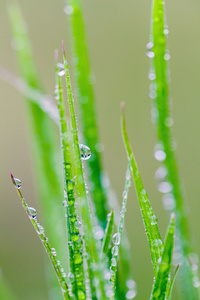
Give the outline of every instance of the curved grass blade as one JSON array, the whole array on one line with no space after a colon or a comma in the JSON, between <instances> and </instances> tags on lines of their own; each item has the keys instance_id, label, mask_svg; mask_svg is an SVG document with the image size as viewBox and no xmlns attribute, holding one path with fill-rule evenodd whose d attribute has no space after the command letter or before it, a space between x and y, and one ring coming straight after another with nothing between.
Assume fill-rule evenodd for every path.
<instances>
[{"instance_id":1,"label":"curved grass blade","mask_svg":"<svg viewBox=\"0 0 200 300\"><path fill-rule=\"evenodd\" d=\"M86 252L90 255L91 259L91 263L95 263L95 267L92 270L97 280L99 280L99 286L101 295L101 299L107 299L105 292L104 286L105 282L104 276L105 266L103 262L100 258L100 252L97 246L96 239L95 241L93 229L94 227L89 204L88 196L86 191L85 180L84 176L80 150L79 143L77 122L75 112L74 106L74 102L71 85L69 71L69 67L67 62L63 44L62 43L63 49L63 53L64 65L66 77L66 82L68 98L68 102L71 120L71 124L73 140L75 167L74 165L76 180L77 199L82 219L85 244Z\"/></svg>"},{"instance_id":2,"label":"curved grass blade","mask_svg":"<svg viewBox=\"0 0 200 300\"><path fill-rule=\"evenodd\" d=\"M167 295L166 300L170 300L171 298L172 289L177 275L179 269L181 265L179 264L178 264L175 271L170 283L169 286L167 290Z\"/></svg>"},{"instance_id":3,"label":"curved grass blade","mask_svg":"<svg viewBox=\"0 0 200 300\"><path fill-rule=\"evenodd\" d=\"M116 232L113 236L113 240L114 246L112 247L111 254L112 252L111 265L110 269L111 271L111 280L113 287L114 292L113 295L113 299L115 298L116 282L117 268L117 264L118 260L120 243L122 238L122 234L124 225L124 221L126 209L128 193L131 182L131 170L132 156L130 156L130 157L126 174L125 186L123 194L122 207L120 214L120 218L119 223L117 230L117 234Z\"/></svg>"},{"instance_id":4,"label":"curved grass blade","mask_svg":"<svg viewBox=\"0 0 200 300\"><path fill-rule=\"evenodd\" d=\"M30 143L32 147L32 158L34 162L34 167L36 181L39 194L41 208L44 213L44 220L45 226L48 231L49 238L54 241L54 243L62 262L67 267L66 252L64 257L62 249L65 249L65 226L63 221L63 212L61 209L61 205L63 197L62 175L61 166L61 161L57 136L56 126L46 113L43 112L38 104L34 102L32 95L27 95L26 101L27 115L27 121L30 131ZM16 53L20 72L26 85L31 89L39 91L43 94L38 74L33 61L31 48L27 32L27 28L18 5L9 3L9 14L14 40L18 49ZM53 280L49 285L52 287L54 286ZM23 44L23 48L19 46ZM57 285L56 280L55 285Z\"/></svg>"},{"instance_id":5,"label":"curved grass blade","mask_svg":"<svg viewBox=\"0 0 200 300\"><path fill-rule=\"evenodd\" d=\"M175 223L175 216L174 212L171 216L165 241L164 246L164 248L161 261L158 266L158 271L155 280L152 295L151 300L165 300L169 288L170 280L171 263L172 259L173 247L174 243Z\"/></svg>"},{"instance_id":6,"label":"curved grass blade","mask_svg":"<svg viewBox=\"0 0 200 300\"><path fill-rule=\"evenodd\" d=\"M77 217L77 211L75 205L75 195L74 191L75 183L73 179L70 146L64 105L61 81L59 73L58 64L56 64L56 82L55 97L58 102L58 106L60 121L60 129L61 149L63 161L64 192L65 199L63 203L66 210L67 226L67 232L69 255L70 271L73 276L73 280L71 281L72 287L72 292L74 296L78 299L85 299L86 297L85 281L83 263L83 242L80 234L78 222Z\"/></svg>"},{"instance_id":7,"label":"curved grass blade","mask_svg":"<svg viewBox=\"0 0 200 300\"><path fill-rule=\"evenodd\" d=\"M123 102L121 105L122 112L121 116L122 128L122 133L127 153L129 160L132 154L131 166L132 168L132 174L139 203L140 209L142 216L149 246L151 254L152 263L153 263L154 273L156 276L157 272L158 261L162 254L163 249L163 245L157 225L157 219L154 213L148 198L148 196L144 188L138 168L131 148L126 129L125 119L124 112L124 108L125 104Z\"/></svg>"},{"instance_id":8,"label":"curved grass blade","mask_svg":"<svg viewBox=\"0 0 200 300\"><path fill-rule=\"evenodd\" d=\"M104 238L102 246L102 253L105 253L107 256L109 249L110 243L112 239L112 235L114 227L114 210L112 209L110 213L109 220L107 224L107 225Z\"/></svg>"},{"instance_id":9,"label":"curved grass blade","mask_svg":"<svg viewBox=\"0 0 200 300\"><path fill-rule=\"evenodd\" d=\"M34 208L28 207L27 203L26 203L20 190L21 186L21 182L18 179L14 178L12 174L10 173L11 178L14 185L21 201L22 205L28 216L38 236L44 247L53 267L57 277L63 296L65 300L70 300L71 298L69 294L68 286L65 280L66 274L64 273L59 261L56 258L56 250L50 246L48 239L45 235L44 232L44 228L37 222L36 215L36 211Z\"/></svg>"},{"instance_id":10,"label":"curved grass blade","mask_svg":"<svg viewBox=\"0 0 200 300\"><path fill-rule=\"evenodd\" d=\"M193 276L197 276L197 273L192 270L188 261L189 256L193 251L193 247L191 241L189 229L187 211L179 177L177 164L173 146L171 130L172 120L170 108L168 69L168 61L170 57L167 48L167 41L166 37L168 33L168 29L165 23L165 12L164 1L157 0L153 0L152 13L152 38L149 44L151 49L148 49L148 53L151 53L152 60L151 71L154 75L155 96L153 102L157 113L157 117L155 120L155 125L157 132L159 146L163 152L165 157L163 162L168 172L168 180L172 187L172 194L175 201L177 235L180 239L181 250L184 262L181 271L183 276L182 295L183 299L197 299L197 289L193 287Z\"/></svg>"},{"instance_id":11,"label":"curved grass blade","mask_svg":"<svg viewBox=\"0 0 200 300\"><path fill-rule=\"evenodd\" d=\"M78 103L79 105L81 116L81 130L83 134L85 144L90 147L92 154L92 158L88 162L88 166L89 170L88 174L89 184L92 183L91 193L91 197L94 203L96 214L100 225L105 229L107 222L106 218L108 211L107 197L106 192L103 186L102 177L103 172L102 168L101 151L102 146L99 142L99 136L95 106L95 101L94 92L87 48L85 33L85 28L82 14L81 1L77 0L72 0L68 1L69 5L66 6L66 12L72 12L69 17L71 25L74 53L75 71L75 76L77 84Z\"/></svg>"}]
</instances>

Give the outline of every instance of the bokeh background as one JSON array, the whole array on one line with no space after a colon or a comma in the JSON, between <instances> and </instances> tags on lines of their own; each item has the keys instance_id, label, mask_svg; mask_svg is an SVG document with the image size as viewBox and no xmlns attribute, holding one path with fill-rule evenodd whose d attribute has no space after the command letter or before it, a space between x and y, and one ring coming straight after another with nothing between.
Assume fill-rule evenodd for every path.
<instances>
[{"instance_id":1,"label":"bokeh background","mask_svg":"<svg viewBox=\"0 0 200 300\"><path fill-rule=\"evenodd\" d=\"M151 0L83 0L84 13L91 64L95 78L95 88L101 141L104 145L104 166L108 173L120 202L124 184L124 176L127 164L120 128L120 101L126 101L126 115L129 134L145 186L158 219L158 226L164 239L169 216L163 207L160 194L156 189L154 174L159 164L153 159L153 149L156 143L156 138L150 114L151 102L148 96L149 90L148 72L149 68L149 60L145 54L145 46L149 39ZM37 208L36 190L37 184L33 177L33 168L34 158L30 154L30 149L25 111L24 99L15 89L0 80L0 160L1 172L0 189L1 193L0 210L0 266L7 281L20 300L47 300L47 287L44 272L44 250L23 210L9 177L10 170L23 181L23 193L30 205ZM173 101L173 112L174 120L173 133L177 143L177 157L189 208L190 224L196 252L200 255L199 220L200 201L200 93L200 2L196 0L168 0L166 4L167 10L167 21L169 28L169 38L171 81L171 93ZM64 40L69 59L71 59L71 49L69 23L63 9L66 2L53 0L18 0L27 22L32 43L35 60L47 93L53 95L54 87L54 48L61 49L61 40ZM149 299L153 275L149 252L135 192L132 186L128 202L126 225L131 247L133 277L137 284L137 300ZM0 65L17 74L16 56L11 46L12 39L7 12L8 1L0 0ZM175 290L172 298L179 299Z\"/></svg>"}]
</instances>

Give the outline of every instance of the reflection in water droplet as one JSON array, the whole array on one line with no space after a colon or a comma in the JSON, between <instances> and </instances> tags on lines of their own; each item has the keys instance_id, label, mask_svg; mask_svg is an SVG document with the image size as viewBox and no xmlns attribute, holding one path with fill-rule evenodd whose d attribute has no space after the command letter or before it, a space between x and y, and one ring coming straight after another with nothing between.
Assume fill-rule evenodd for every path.
<instances>
[{"instance_id":1,"label":"reflection in water droplet","mask_svg":"<svg viewBox=\"0 0 200 300\"><path fill-rule=\"evenodd\" d=\"M117 245L113 247L112 248L111 252L113 256L117 256L119 251L119 249Z\"/></svg>"},{"instance_id":2,"label":"reflection in water droplet","mask_svg":"<svg viewBox=\"0 0 200 300\"><path fill-rule=\"evenodd\" d=\"M164 181L165 182L161 182L158 186L157 189L158 187L158 191L160 191L162 193L168 193L172 191L172 187L171 183Z\"/></svg>"},{"instance_id":3,"label":"reflection in water droplet","mask_svg":"<svg viewBox=\"0 0 200 300\"><path fill-rule=\"evenodd\" d=\"M115 233L113 236L113 242L115 245L119 245L120 243L120 234L119 233Z\"/></svg>"},{"instance_id":4,"label":"reflection in water droplet","mask_svg":"<svg viewBox=\"0 0 200 300\"><path fill-rule=\"evenodd\" d=\"M79 145L80 149L81 157L83 160L86 160L90 158L91 156L91 152L90 148L85 145L81 144Z\"/></svg>"},{"instance_id":5,"label":"reflection in water droplet","mask_svg":"<svg viewBox=\"0 0 200 300\"><path fill-rule=\"evenodd\" d=\"M15 184L17 189L20 189L21 187L21 180L17 178L14 178Z\"/></svg>"},{"instance_id":6,"label":"reflection in water droplet","mask_svg":"<svg viewBox=\"0 0 200 300\"><path fill-rule=\"evenodd\" d=\"M31 218L35 219L37 215L37 213L35 209L31 207L28 207L28 211Z\"/></svg>"}]
</instances>

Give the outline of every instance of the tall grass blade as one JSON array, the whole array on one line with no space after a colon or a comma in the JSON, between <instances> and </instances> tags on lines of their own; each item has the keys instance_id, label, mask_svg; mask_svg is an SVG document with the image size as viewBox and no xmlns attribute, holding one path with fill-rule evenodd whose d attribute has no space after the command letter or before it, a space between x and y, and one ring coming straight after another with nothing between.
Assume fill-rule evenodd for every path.
<instances>
[{"instance_id":1,"label":"tall grass blade","mask_svg":"<svg viewBox=\"0 0 200 300\"><path fill-rule=\"evenodd\" d=\"M64 190L64 199L63 204L66 210L67 226L67 232L69 255L70 271L74 278L71 280L72 288L72 294L78 299L85 299L86 297L85 281L83 263L83 242L80 234L78 222L77 217L77 211L75 205L75 195L74 191L75 183L73 177L72 170L72 166L71 153L68 132L65 111L61 82L58 64L56 66L56 82L55 97L58 102L58 107L60 119L60 134L63 164Z\"/></svg>"},{"instance_id":2,"label":"tall grass blade","mask_svg":"<svg viewBox=\"0 0 200 300\"><path fill-rule=\"evenodd\" d=\"M105 232L105 234L102 246L102 253L108 254L106 253L108 253L110 244L112 239L112 235L114 227L114 210L112 209L110 213L109 219L107 225Z\"/></svg>"},{"instance_id":3,"label":"tall grass blade","mask_svg":"<svg viewBox=\"0 0 200 300\"><path fill-rule=\"evenodd\" d=\"M68 286L65 280L66 275L63 271L59 261L56 258L56 249L51 247L47 237L46 237L44 233L44 229L37 221L36 216L36 210L33 208L28 206L22 194L20 189L21 187L21 183L18 179L14 178L12 174L10 174L11 176L12 181L15 187L20 199L22 203L22 205L31 222L43 245L50 260L55 272L62 292L64 299L68 300L72 298L69 296L68 287Z\"/></svg>"},{"instance_id":4,"label":"tall grass blade","mask_svg":"<svg viewBox=\"0 0 200 300\"><path fill-rule=\"evenodd\" d=\"M170 284L170 277L171 265L173 249L174 242L175 224L175 216L174 212L171 216L171 217L167 233L165 240L163 253L162 256L161 262L159 263L158 270L155 280L152 295L151 300L165 300L166 298L167 292L169 288Z\"/></svg>"},{"instance_id":5,"label":"tall grass blade","mask_svg":"<svg viewBox=\"0 0 200 300\"><path fill-rule=\"evenodd\" d=\"M148 196L144 188L138 168L131 148L126 129L125 119L124 112L124 102L121 106L122 110L121 118L122 126L122 133L127 154L130 160L132 154L131 166L132 168L132 174L139 203L140 209L142 216L149 246L151 254L152 263L153 263L154 274L156 275L157 273L158 260L159 260L162 254L163 248L163 243L161 239L157 224L157 219L154 213L148 198Z\"/></svg>"},{"instance_id":6,"label":"tall grass blade","mask_svg":"<svg viewBox=\"0 0 200 300\"><path fill-rule=\"evenodd\" d=\"M111 283L112 281L114 291L113 298L114 300L115 296L114 298L116 287L116 283L117 267L119 252L120 243L121 243L123 229L124 225L124 221L126 209L128 193L131 182L131 166L132 156L130 156L129 162L126 174L125 186L123 194L122 207L120 214L120 218L118 226L117 231L118 232L113 235L113 240L114 246L112 247L111 254L112 252L111 264L110 268L111 272Z\"/></svg>"},{"instance_id":7,"label":"tall grass blade","mask_svg":"<svg viewBox=\"0 0 200 300\"><path fill-rule=\"evenodd\" d=\"M155 119L155 126L157 131L158 141L158 150L162 152L162 157L156 154L155 156L158 160L163 161L168 173L168 180L172 188L171 194L172 194L175 201L176 223L178 237L180 240L181 250L184 262L182 268L183 284L181 289L182 291L182 299L197 299L197 289L193 287L193 272L187 260L193 249L190 237L188 222L188 218L185 204L185 200L183 196L178 171L177 164L175 156L171 131L171 126L173 122L170 109L169 87L168 74L168 61L170 57L167 48L167 39L168 29L165 22L165 12L164 1L158 0L154 0L152 8L152 27L151 40L149 44L147 55L152 58L151 73L153 74L154 84L154 96L152 96L154 105L157 112L157 116Z\"/></svg>"},{"instance_id":8,"label":"tall grass blade","mask_svg":"<svg viewBox=\"0 0 200 300\"><path fill-rule=\"evenodd\" d=\"M63 188L62 182L61 161L59 150L59 145L57 137L56 126L48 115L41 110L40 105L34 103L34 99L28 95L26 99L27 116L27 123L31 132L30 137L32 149L32 157L34 161L34 166L35 176L39 193L40 204L43 212L45 226L49 233L49 238L54 241L55 246L64 265L68 264L62 250L65 248L65 226L63 221L63 213L61 205L63 196L62 194ZM16 51L18 63L21 75L25 81L26 85L32 89L40 91L43 93L37 72L33 61L31 48L27 32L27 28L22 16L19 6L16 3L8 6L11 25L12 26L13 36L16 46L17 51ZM52 288L54 285L53 280L50 285Z\"/></svg>"},{"instance_id":9,"label":"tall grass blade","mask_svg":"<svg viewBox=\"0 0 200 300\"><path fill-rule=\"evenodd\" d=\"M82 163L79 143L78 130L76 116L74 106L74 102L69 72L69 67L67 62L65 53L64 48L63 44L63 51L64 65L66 76L66 81L68 100L71 122L71 128L73 140L74 156L75 165L74 166L76 181L77 200L78 202L82 220L85 243L86 252L90 255L91 263L96 264L92 271L99 282L99 287L102 299L107 299L105 292L104 285L105 281L104 276L105 266L103 262L100 258L100 250L97 245L96 241L94 237L94 226L91 214L88 197L86 189L85 180L84 176Z\"/></svg>"},{"instance_id":10,"label":"tall grass blade","mask_svg":"<svg viewBox=\"0 0 200 300\"><path fill-rule=\"evenodd\" d=\"M169 300L171 299L172 290L177 274L180 267L180 264L178 264L176 268L172 278L170 282L169 286L167 290L167 295L166 299Z\"/></svg>"},{"instance_id":11,"label":"tall grass blade","mask_svg":"<svg viewBox=\"0 0 200 300\"><path fill-rule=\"evenodd\" d=\"M103 172L102 168L101 151L102 146L99 142L99 135L97 123L97 118L95 108L94 92L87 48L85 33L85 28L82 14L81 1L79 0L70 0L65 9L66 13L70 13L69 18L70 18L72 34L75 66L75 76L77 84L78 102L81 115L81 130L83 134L85 144L90 147L92 154L92 158L88 162L89 173L88 171L89 186L92 183L91 193L91 197L94 203L97 217L100 224L105 229L107 222L106 217L108 212L107 197L106 192L103 186L102 177Z\"/></svg>"}]
</instances>

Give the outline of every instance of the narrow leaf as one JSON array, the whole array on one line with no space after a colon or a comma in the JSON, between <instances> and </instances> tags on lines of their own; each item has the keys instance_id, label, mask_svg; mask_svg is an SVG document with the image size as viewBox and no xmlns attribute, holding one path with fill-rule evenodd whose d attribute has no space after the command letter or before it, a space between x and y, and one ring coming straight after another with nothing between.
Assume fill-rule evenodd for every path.
<instances>
[{"instance_id":1,"label":"narrow leaf","mask_svg":"<svg viewBox=\"0 0 200 300\"><path fill-rule=\"evenodd\" d=\"M107 224L107 225L104 238L102 246L102 252L106 254L107 254L109 249L110 243L112 239L112 235L114 226L114 210L112 209L110 213L109 220Z\"/></svg>"},{"instance_id":2,"label":"narrow leaf","mask_svg":"<svg viewBox=\"0 0 200 300\"><path fill-rule=\"evenodd\" d=\"M171 295L173 286L177 275L179 269L181 265L179 263L176 268L170 283L169 286L167 290L167 295L166 299L169 300L171 299Z\"/></svg>"},{"instance_id":3,"label":"narrow leaf","mask_svg":"<svg viewBox=\"0 0 200 300\"><path fill-rule=\"evenodd\" d=\"M132 174L139 203L140 209L142 216L149 246L151 254L152 261L155 275L157 272L158 261L162 254L163 247L163 243L161 239L157 224L157 219L154 213L148 198L148 196L144 188L138 168L135 160L133 152L131 148L126 129L125 119L124 112L124 102L121 106L122 110L121 118L122 124L122 131L124 142L129 160L132 154L131 166L132 168Z\"/></svg>"},{"instance_id":4,"label":"narrow leaf","mask_svg":"<svg viewBox=\"0 0 200 300\"><path fill-rule=\"evenodd\" d=\"M162 256L161 262L159 263L158 270L155 280L152 295L151 300L165 300L166 298L167 290L169 285L170 279L171 262L172 258L173 248L174 243L175 223L175 214L172 214L171 217L166 237L164 245L164 248Z\"/></svg>"},{"instance_id":5,"label":"narrow leaf","mask_svg":"<svg viewBox=\"0 0 200 300\"><path fill-rule=\"evenodd\" d=\"M18 179L14 178L12 174L10 174L13 183L15 187L20 199L22 203L22 205L34 228L38 236L44 247L53 267L57 277L64 299L68 300L72 298L69 295L67 283L65 281L66 274L63 271L59 261L56 258L56 249L51 247L47 237L45 236L44 232L44 228L37 222L36 215L36 210L33 208L28 206L22 194L20 189L21 187L21 183Z\"/></svg>"}]
</instances>

